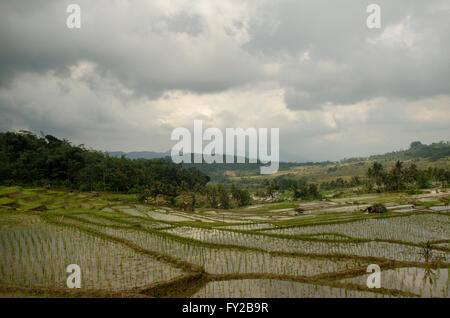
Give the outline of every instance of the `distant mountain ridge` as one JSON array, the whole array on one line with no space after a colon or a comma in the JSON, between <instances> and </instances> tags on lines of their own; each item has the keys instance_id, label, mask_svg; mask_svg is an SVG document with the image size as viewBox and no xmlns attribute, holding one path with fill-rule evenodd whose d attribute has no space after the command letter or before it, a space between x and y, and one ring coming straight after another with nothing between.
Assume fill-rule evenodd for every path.
<instances>
[{"instance_id":1,"label":"distant mountain ridge","mask_svg":"<svg viewBox=\"0 0 450 318\"><path fill-rule=\"evenodd\" d=\"M437 160L441 158L450 156L450 141L442 141L437 143L433 143L429 145L423 144L419 141L415 141L410 144L410 148L406 150L402 150L385 153L386 154L373 155L366 157L356 157L342 160L340 162L360 160L365 159L386 161L387 160L392 160L396 159L401 160L417 158L424 158L432 160ZM107 152L110 157L120 157L124 156L130 159L153 159L171 157L171 151L164 152L142 151L129 152L116 151L112 152ZM333 161L313 162L296 162L280 160L280 163L289 163L289 165L297 165L312 164L329 163ZM247 157L244 161L248 162Z\"/></svg>"},{"instance_id":2,"label":"distant mountain ridge","mask_svg":"<svg viewBox=\"0 0 450 318\"><path fill-rule=\"evenodd\" d=\"M127 152L116 151L112 152L107 152L107 154L111 157L116 157L120 158L120 157L124 156L129 159L153 159L164 158L168 156L170 156L170 151L164 152L141 151L131 152Z\"/></svg>"},{"instance_id":3,"label":"distant mountain ridge","mask_svg":"<svg viewBox=\"0 0 450 318\"><path fill-rule=\"evenodd\" d=\"M420 159L425 159L429 161L436 161L442 158L450 157L450 142L445 142L433 143L428 146L417 141L410 144L410 149L391 152L380 155L374 155L366 157L358 157L340 160L341 161L301 162L303 163L281 161L279 164L279 171L288 171L292 168L306 166L318 166L325 167L331 164L337 165L345 163L360 165L364 166L364 162L369 161L376 161L384 163L393 162L397 160ZM225 157L223 163L214 163L210 164L198 163L193 163L193 154L191 154L191 163L181 163L184 168L196 168L211 177L213 181L224 182L229 176L234 177L242 177L259 175L261 163L249 163L248 158L244 158L245 163L237 163L237 158L235 155L233 163L226 163ZM160 152L143 151L139 152L109 152L109 156L119 157L124 156L130 159L147 159L166 158L170 161L170 151L166 152Z\"/></svg>"},{"instance_id":4,"label":"distant mountain ridge","mask_svg":"<svg viewBox=\"0 0 450 318\"><path fill-rule=\"evenodd\" d=\"M157 159L162 158L171 157L171 151L163 152L142 151L138 152L126 152L116 151L114 152L106 152L111 157L115 157L119 158L123 156L129 159ZM222 155L224 164L228 160L230 160L237 163L238 158L240 158L247 162L250 160L247 157L227 156ZM195 154L191 153L191 161L194 165L194 155ZM203 155L203 160L210 156L206 155Z\"/></svg>"}]
</instances>

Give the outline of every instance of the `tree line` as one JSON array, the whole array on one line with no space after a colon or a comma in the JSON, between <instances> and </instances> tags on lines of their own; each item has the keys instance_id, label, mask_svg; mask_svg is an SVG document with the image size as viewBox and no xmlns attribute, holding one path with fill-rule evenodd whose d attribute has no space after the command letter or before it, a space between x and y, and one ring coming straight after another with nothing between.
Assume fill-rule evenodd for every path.
<instances>
[{"instance_id":1,"label":"tree line","mask_svg":"<svg viewBox=\"0 0 450 318\"><path fill-rule=\"evenodd\" d=\"M395 165L389 170L384 168L382 164L378 162L374 162L368 169L366 175L370 181L369 186L379 192L388 191L403 191L405 190L414 192L419 189L429 188L437 184L447 188L450 183L450 172L448 169L436 168L430 167L426 169L420 169L413 163L406 168L401 161L397 161Z\"/></svg>"},{"instance_id":2,"label":"tree line","mask_svg":"<svg viewBox=\"0 0 450 318\"><path fill-rule=\"evenodd\" d=\"M266 194L273 200L277 192L282 191L292 191L292 196L294 200L303 199L301 200L306 200L321 199L321 195L317 184L308 182L305 178L296 179L294 178L280 176L273 179L267 179L262 183L265 187Z\"/></svg>"},{"instance_id":3,"label":"tree line","mask_svg":"<svg viewBox=\"0 0 450 318\"><path fill-rule=\"evenodd\" d=\"M366 184L365 180L363 180L358 176L354 176L349 180L347 180L341 177L339 177L334 180L329 181L325 181L320 184L320 188L323 190L329 190L343 188L351 188L360 186Z\"/></svg>"}]
</instances>

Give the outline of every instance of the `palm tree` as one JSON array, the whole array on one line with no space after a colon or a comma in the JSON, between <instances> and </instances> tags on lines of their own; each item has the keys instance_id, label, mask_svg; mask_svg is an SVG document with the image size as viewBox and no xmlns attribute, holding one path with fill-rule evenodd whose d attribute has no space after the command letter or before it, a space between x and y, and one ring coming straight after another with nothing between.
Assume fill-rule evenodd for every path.
<instances>
[{"instance_id":1,"label":"palm tree","mask_svg":"<svg viewBox=\"0 0 450 318\"><path fill-rule=\"evenodd\" d=\"M368 177L374 179L378 186L380 186L382 183L384 176L384 169L381 163L378 162L374 162L371 167L368 168L367 175Z\"/></svg>"}]
</instances>

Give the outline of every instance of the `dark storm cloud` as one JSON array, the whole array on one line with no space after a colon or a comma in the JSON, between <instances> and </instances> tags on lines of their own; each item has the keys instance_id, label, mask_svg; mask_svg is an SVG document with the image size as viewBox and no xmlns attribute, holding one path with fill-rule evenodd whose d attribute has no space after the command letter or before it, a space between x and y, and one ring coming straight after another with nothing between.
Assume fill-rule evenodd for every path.
<instances>
[{"instance_id":1,"label":"dark storm cloud","mask_svg":"<svg viewBox=\"0 0 450 318\"><path fill-rule=\"evenodd\" d=\"M81 142L90 141L95 147L119 150L157 150L166 151L171 128L178 125L189 126L194 118L204 118L225 127L241 125L282 127L283 150L292 149L292 155L310 159L344 155L358 149L366 154L371 150L396 147L410 138L440 139L448 134L450 78L450 3L445 0L384 0L370 1L332 0L300 1L290 0L268 1L164 1L111 1L107 0L45 1L4 0L0 2L0 130L28 129L49 132ZM66 6L74 1L82 8L82 26L79 31L66 28ZM382 29L369 30L366 26L366 6L373 2L381 5ZM349 141L356 134L359 142Z\"/></svg>"},{"instance_id":2,"label":"dark storm cloud","mask_svg":"<svg viewBox=\"0 0 450 318\"><path fill-rule=\"evenodd\" d=\"M220 91L259 78L259 65L252 57L240 50L231 37L224 38L214 43L209 42L214 36L208 35L200 14L179 12L167 14L160 14L153 12L146 2L137 1L132 5L119 5L105 1L78 1L82 9L82 28L78 30L70 30L65 27L67 1L43 2L42 5L17 0L2 2L0 17L0 40L2 44L0 51L1 84L7 83L16 73L21 71L42 72L50 69L62 72L69 65L75 64L80 60L88 60L96 63L100 71L109 72L120 79L125 85L153 97L167 89L184 89L200 92Z\"/></svg>"},{"instance_id":3,"label":"dark storm cloud","mask_svg":"<svg viewBox=\"0 0 450 318\"><path fill-rule=\"evenodd\" d=\"M380 30L367 28L365 22L367 15L364 10L372 1L302 1L286 0L273 2L260 9L262 13L251 21L250 26L252 38L244 47L251 52L260 52L266 56L279 57L288 56L288 60L284 63L278 79L283 87L287 87L286 102L289 107L295 109L310 109L327 103L340 104L351 104L362 100L380 97L388 97L413 99L449 93L450 89L450 65L449 61L450 37L449 6L442 1L374 1L381 6L382 26ZM304 51L308 54L309 60L298 61Z\"/></svg>"},{"instance_id":4,"label":"dark storm cloud","mask_svg":"<svg viewBox=\"0 0 450 318\"><path fill-rule=\"evenodd\" d=\"M450 89L449 42L449 10L444 1L378 1L382 9L382 30L369 30L365 24L367 14L365 10L370 1L331 0L305 1L286 0L266 3L255 9L248 22L248 40L238 45L231 35L245 27L242 21L234 19L230 26L222 26L225 36L211 35L211 26L201 12L173 12L156 14L139 1L134 5L116 5L103 1L81 1L83 26L81 30L69 30L64 26L68 1L15 1L1 2L0 38L1 42L0 57L1 84L5 84L18 71L42 72L51 69L64 71L66 67L84 59L96 62L99 71L110 72L128 86L153 97L165 90L184 89L200 93L220 91L246 83L268 80L262 69L263 63L275 60L280 63L280 73L270 78L286 89L286 101L289 107L309 109L326 103L343 104L378 97L399 97L416 98L448 93ZM405 27L390 40L369 43L368 39L375 40L390 28L398 25ZM402 36L411 37L409 46L403 42ZM308 53L309 60L299 60L303 53Z\"/></svg>"}]
</instances>

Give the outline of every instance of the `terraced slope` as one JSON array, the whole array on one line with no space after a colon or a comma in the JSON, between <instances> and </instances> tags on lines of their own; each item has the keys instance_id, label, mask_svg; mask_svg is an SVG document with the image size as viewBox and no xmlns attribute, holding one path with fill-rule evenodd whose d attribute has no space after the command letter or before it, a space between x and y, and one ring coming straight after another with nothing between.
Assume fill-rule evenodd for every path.
<instances>
[{"instance_id":1,"label":"terraced slope","mask_svg":"<svg viewBox=\"0 0 450 318\"><path fill-rule=\"evenodd\" d=\"M449 273L450 265L450 216L447 206L426 204L405 212L403 204L405 195L389 196L390 209L383 215L363 214L361 206L349 204L347 200L304 203L305 215L292 214L293 207L279 209L277 205L262 205L234 211L212 211L207 209L188 213L165 207L136 204L131 196L105 193L99 196L83 193L10 187L0 189L0 294L9 295L72 297L94 296L105 297L368 297L448 297L450 286ZM78 264L82 272L82 289L66 289L66 267L70 264ZM382 268L382 289L370 289L366 286L367 266L374 263ZM381 201L384 197L375 195L365 199L368 204ZM429 202L439 202L428 197Z\"/></svg>"}]
</instances>

